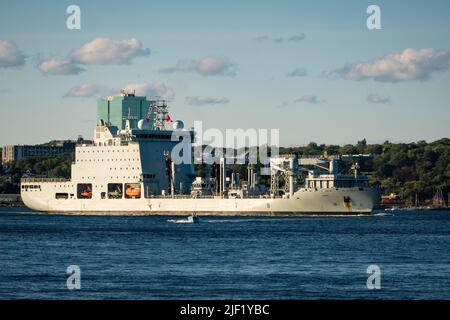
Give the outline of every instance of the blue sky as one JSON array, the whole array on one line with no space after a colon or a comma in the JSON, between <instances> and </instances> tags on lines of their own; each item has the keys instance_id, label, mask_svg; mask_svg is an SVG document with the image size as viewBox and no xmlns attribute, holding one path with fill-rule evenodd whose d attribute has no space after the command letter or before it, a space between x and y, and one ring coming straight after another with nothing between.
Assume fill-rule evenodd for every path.
<instances>
[{"instance_id":1,"label":"blue sky","mask_svg":"<svg viewBox=\"0 0 450 320\"><path fill-rule=\"evenodd\" d=\"M79 134L90 139L95 123L97 98L123 88L135 88L140 92L170 97L171 118L183 119L189 127L196 120L203 120L205 128L279 128L281 145L301 145L309 142L346 144L365 138L370 142L433 140L450 136L450 76L449 72L450 44L450 1L244 1L26 1L0 2L0 144L39 143L54 139L74 138ZM366 26L366 8L370 3L381 7L382 30L368 30ZM74 3L81 7L81 30L68 30L66 26L66 7Z\"/></svg>"}]
</instances>

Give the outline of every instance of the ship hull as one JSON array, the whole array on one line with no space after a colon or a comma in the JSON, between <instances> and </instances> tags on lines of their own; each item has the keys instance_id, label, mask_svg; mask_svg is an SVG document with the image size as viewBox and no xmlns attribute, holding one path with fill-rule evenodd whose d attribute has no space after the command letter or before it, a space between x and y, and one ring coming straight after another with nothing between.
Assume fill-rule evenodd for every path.
<instances>
[{"instance_id":1,"label":"ship hull","mask_svg":"<svg viewBox=\"0 0 450 320\"><path fill-rule=\"evenodd\" d=\"M313 189L302 189L298 191L290 198L247 198L243 199L233 198L183 198L179 197L173 198L167 197L129 199L55 199L54 194L57 186L44 186L39 190L22 192L22 198L26 206L37 211L63 213L104 215L186 215L194 213L201 215L226 215L230 216L267 215L333 214L370 214L378 201L380 193L377 188L370 188Z\"/></svg>"}]
</instances>

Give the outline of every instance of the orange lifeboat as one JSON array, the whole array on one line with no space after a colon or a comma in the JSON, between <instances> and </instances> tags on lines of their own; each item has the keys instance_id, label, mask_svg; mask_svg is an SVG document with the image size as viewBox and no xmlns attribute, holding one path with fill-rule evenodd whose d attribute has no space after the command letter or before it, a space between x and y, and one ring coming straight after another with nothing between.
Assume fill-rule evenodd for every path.
<instances>
[{"instance_id":1,"label":"orange lifeboat","mask_svg":"<svg viewBox=\"0 0 450 320\"><path fill-rule=\"evenodd\" d=\"M132 198L136 198L140 197L141 193L141 188L139 187L128 187L126 190L126 194L127 196Z\"/></svg>"},{"instance_id":2,"label":"orange lifeboat","mask_svg":"<svg viewBox=\"0 0 450 320\"><path fill-rule=\"evenodd\" d=\"M91 198L92 196L92 191L86 190L82 192L81 191L81 196L88 198Z\"/></svg>"}]
</instances>

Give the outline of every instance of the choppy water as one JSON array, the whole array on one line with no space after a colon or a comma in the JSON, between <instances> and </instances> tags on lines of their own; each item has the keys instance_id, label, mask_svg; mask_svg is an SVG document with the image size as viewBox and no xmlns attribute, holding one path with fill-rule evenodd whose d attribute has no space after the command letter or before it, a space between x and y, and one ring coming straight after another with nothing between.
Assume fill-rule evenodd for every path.
<instances>
[{"instance_id":1,"label":"choppy water","mask_svg":"<svg viewBox=\"0 0 450 320\"><path fill-rule=\"evenodd\" d=\"M0 299L7 299L193 299L355 299L450 299L450 212L397 212L392 215L380 215L368 217L297 217L293 218L205 217L197 224L167 222L174 217L103 217L36 214L23 208L0 208ZM381 290L367 290L367 266L375 264L381 268ZM68 265L78 265L81 270L81 290L68 290L66 284Z\"/></svg>"}]
</instances>

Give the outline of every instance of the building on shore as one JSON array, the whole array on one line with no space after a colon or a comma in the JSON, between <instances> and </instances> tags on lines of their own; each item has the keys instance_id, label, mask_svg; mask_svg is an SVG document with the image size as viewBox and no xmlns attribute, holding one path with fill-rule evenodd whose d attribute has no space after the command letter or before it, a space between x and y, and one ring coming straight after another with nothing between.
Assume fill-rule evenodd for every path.
<instances>
[{"instance_id":1,"label":"building on shore","mask_svg":"<svg viewBox=\"0 0 450 320\"><path fill-rule=\"evenodd\" d=\"M392 193L389 195L383 195L381 198L381 205L384 206L404 206L405 204L403 197L397 194Z\"/></svg>"},{"instance_id":2,"label":"building on shore","mask_svg":"<svg viewBox=\"0 0 450 320\"><path fill-rule=\"evenodd\" d=\"M36 157L44 157L59 156L64 154L73 153L75 152L75 146L78 144L90 144L93 142L89 140L84 140L81 136L76 140L55 140L44 144L32 145L7 145L3 146L2 151L2 165L6 165L11 162L25 158Z\"/></svg>"},{"instance_id":3,"label":"building on shore","mask_svg":"<svg viewBox=\"0 0 450 320\"><path fill-rule=\"evenodd\" d=\"M18 204L22 204L21 194L0 194L0 206L13 205Z\"/></svg>"},{"instance_id":4,"label":"building on shore","mask_svg":"<svg viewBox=\"0 0 450 320\"><path fill-rule=\"evenodd\" d=\"M153 113L150 106L156 102L153 100L149 100L144 96L136 96L134 92L129 92L122 90L121 94L117 96L111 96L100 100L97 105L97 121L104 120L108 126L117 126L119 130L126 128L126 120L130 122L131 127L136 127L138 121L145 118L153 123Z\"/></svg>"}]
</instances>

